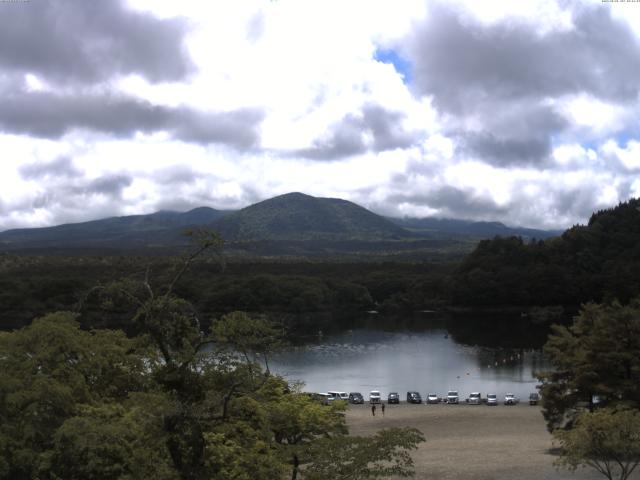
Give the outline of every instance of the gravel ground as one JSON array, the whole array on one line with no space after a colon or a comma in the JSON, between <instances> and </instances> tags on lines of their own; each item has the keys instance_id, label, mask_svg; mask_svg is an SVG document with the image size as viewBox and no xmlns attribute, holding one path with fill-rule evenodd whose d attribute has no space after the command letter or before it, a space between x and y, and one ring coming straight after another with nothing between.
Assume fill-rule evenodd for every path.
<instances>
[{"instance_id":1,"label":"gravel ground","mask_svg":"<svg viewBox=\"0 0 640 480\"><path fill-rule=\"evenodd\" d=\"M556 469L553 465L555 457L549 453L552 438L546 430L544 421L539 407L521 403L515 406L457 405L407 405L387 405L384 418L378 405L375 418L371 414L369 405L350 405L346 416L351 435L370 435L383 428L408 426L417 428L423 432L427 440L413 454L416 470L415 479L534 480L558 479L563 480L603 479L602 475L582 468L575 473Z\"/></svg>"}]
</instances>

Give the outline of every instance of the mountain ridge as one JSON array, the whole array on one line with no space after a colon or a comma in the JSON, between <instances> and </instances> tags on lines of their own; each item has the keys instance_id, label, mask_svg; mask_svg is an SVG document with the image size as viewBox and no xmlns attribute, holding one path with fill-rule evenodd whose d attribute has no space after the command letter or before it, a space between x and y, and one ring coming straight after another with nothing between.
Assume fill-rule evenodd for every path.
<instances>
[{"instance_id":1,"label":"mountain ridge","mask_svg":"<svg viewBox=\"0 0 640 480\"><path fill-rule=\"evenodd\" d=\"M411 250L429 244L438 249L447 248L447 243L458 244L455 249L469 250L470 243L496 235L521 235L527 237L545 238L554 233L529 229L512 229L497 222L476 222L446 219L398 219L383 217L345 199L316 197L297 192L293 192L261 201L239 210L218 210L205 206L192 209L186 212L160 211L151 214L123 216L38 228L14 229L0 232L0 250L12 251L21 250L73 249L86 248L119 250L163 247L170 248L185 246L188 241L183 234L185 228L204 227L218 230L229 244L259 245L259 255L265 255L272 251L281 256L288 245L295 246L296 254L304 255L306 251L330 253L335 246L341 254L354 249L360 253L369 251Z\"/></svg>"}]
</instances>

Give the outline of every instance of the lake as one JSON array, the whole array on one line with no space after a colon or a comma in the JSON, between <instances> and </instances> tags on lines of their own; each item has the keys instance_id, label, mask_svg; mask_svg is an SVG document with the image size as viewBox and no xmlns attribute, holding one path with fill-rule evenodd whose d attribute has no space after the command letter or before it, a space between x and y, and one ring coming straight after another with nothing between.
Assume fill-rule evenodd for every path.
<instances>
[{"instance_id":1,"label":"lake","mask_svg":"<svg viewBox=\"0 0 640 480\"><path fill-rule=\"evenodd\" d=\"M346 332L324 335L305 345L292 347L270 359L271 370L284 376L290 381L301 380L306 384L305 390L314 392L339 391L360 391L367 399L369 390L381 390L384 399L389 392L397 391L403 401L407 391L419 391L424 399L427 393L435 393L443 397L448 390L458 390L462 400L471 392L496 393L501 398L507 393L513 393L525 401L538 383L533 373L546 368L540 348L526 347L510 348L463 343L457 340L455 333L446 328L428 328L421 331L390 331L368 328L355 328Z\"/></svg>"}]
</instances>

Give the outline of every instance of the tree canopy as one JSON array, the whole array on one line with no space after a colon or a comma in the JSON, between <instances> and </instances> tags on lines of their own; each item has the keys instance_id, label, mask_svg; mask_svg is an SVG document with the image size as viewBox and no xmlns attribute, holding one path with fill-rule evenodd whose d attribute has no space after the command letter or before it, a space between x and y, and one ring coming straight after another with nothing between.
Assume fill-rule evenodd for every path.
<instances>
[{"instance_id":1,"label":"tree canopy","mask_svg":"<svg viewBox=\"0 0 640 480\"><path fill-rule=\"evenodd\" d=\"M425 438L412 428L382 432L371 441L348 436L344 415L346 405L339 401L327 407L268 370L268 355L281 345L281 326L241 312L233 312L213 321L209 334L202 330L197 309L175 293L175 287L194 261L206 251L219 249L221 241L214 233L196 232L198 247L176 264L173 274L158 280L148 273L91 289L104 307L130 311L132 338L117 330L81 330L77 313L60 312L47 315L18 331L0 334L0 479L123 479L154 478L172 480L238 479L317 478L317 474L332 469L332 478L378 478L394 474L407 475L413 470L409 451ZM337 456L331 458L338 444L346 445ZM358 465L359 476L354 477L349 466ZM384 468L374 458L385 459Z\"/></svg>"},{"instance_id":2,"label":"tree canopy","mask_svg":"<svg viewBox=\"0 0 640 480\"><path fill-rule=\"evenodd\" d=\"M627 410L603 409L593 412L584 412L579 415L573 428L565 431L558 431L554 434L562 449L562 454L557 464L575 471L580 466L591 467L610 480L624 480L628 479L640 463L640 412L636 410Z\"/></svg>"},{"instance_id":3,"label":"tree canopy","mask_svg":"<svg viewBox=\"0 0 640 480\"><path fill-rule=\"evenodd\" d=\"M625 305L618 303L585 305L571 327L555 326L543 350L554 368L539 375L543 402L543 413L549 429L560 446L558 465L574 470L580 465L593 468L610 480L628 478L640 462L640 297Z\"/></svg>"},{"instance_id":4,"label":"tree canopy","mask_svg":"<svg viewBox=\"0 0 640 480\"><path fill-rule=\"evenodd\" d=\"M576 306L589 301L602 302L617 299L625 303L640 293L640 279L637 274L640 267L640 199L632 199L613 208L597 212L592 215L587 225L577 225L567 230L560 236L541 241L526 241L518 237L497 237L492 240L482 240L473 252L464 259L453 277L452 288L452 303L460 305L486 306L505 305L537 306L554 305Z\"/></svg>"},{"instance_id":5,"label":"tree canopy","mask_svg":"<svg viewBox=\"0 0 640 480\"><path fill-rule=\"evenodd\" d=\"M600 407L620 405L636 409L640 407L640 297L625 305L615 302L611 304L589 304L584 306L580 314L571 326L555 326L544 349L545 354L554 369L539 375L542 384L541 391L544 400L544 415L550 430L572 422L582 408L594 409L594 399Z\"/></svg>"}]
</instances>

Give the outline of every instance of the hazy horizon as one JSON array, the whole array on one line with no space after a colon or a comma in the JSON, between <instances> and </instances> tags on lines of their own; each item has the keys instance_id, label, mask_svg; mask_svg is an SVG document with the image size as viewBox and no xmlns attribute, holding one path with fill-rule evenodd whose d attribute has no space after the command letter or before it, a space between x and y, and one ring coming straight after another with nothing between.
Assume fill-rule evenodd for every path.
<instances>
[{"instance_id":1,"label":"hazy horizon","mask_svg":"<svg viewBox=\"0 0 640 480\"><path fill-rule=\"evenodd\" d=\"M250 204L236 209L218 209L209 205L204 205L198 206L184 210L170 210L168 209L158 210L146 213L134 213L127 215L115 215L106 217L92 218L76 222L67 222L53 225L49 225L42 227L20 227L5 229L1 229L0 233L10 230L26 228L40 228L53 227L68 224L82 223L103 220L109 218L115 218L131 216L138 216L151 215L164 212L177 214L186 213L201 208L210 208L219 211L223 211L234 212L254 204ZM423 219L450 220L468 222L486 222L490 223L498 221L484 220L477 220L466 218L456 218L435 216L419 217L413 217L406 215L399 217L386 216L373 210L369 210L374 213L387 218L406 219ZM503 223L506 227L513 228L533 228L526 225L512 225ZM571 227L567 226L559 229L540 229L550 231L562 231ZM331 198L335 199L335 197L315 197L318 198ZM301 192L288 192L291 193L305 193ZM258 202L263 201L269 199L263 199Z\"/></svg>"}]
</instances>

